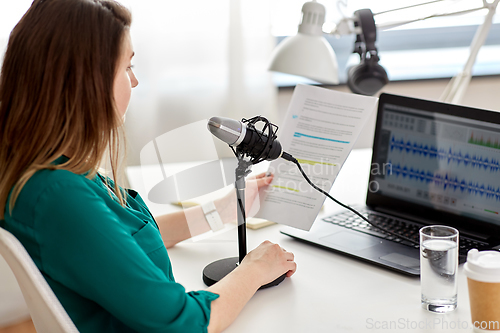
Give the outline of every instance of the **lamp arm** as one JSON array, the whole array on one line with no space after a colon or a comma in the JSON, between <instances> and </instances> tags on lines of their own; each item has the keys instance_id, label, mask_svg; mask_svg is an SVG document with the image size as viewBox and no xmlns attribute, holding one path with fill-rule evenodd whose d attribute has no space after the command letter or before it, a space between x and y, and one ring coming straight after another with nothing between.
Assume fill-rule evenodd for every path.
<instances>
[{"instance_id":1,"label":"lamp arm","mask_svg":"<svg viewBox=\"0 0 500 333\"><path fill-rule=\"evenodd\" d=\"M448 84L440 98L441 101L449 103L459 104L461 101L470 81L472 74L472 69L479 51L486 39L492 24L493 17L497 6L500 0L496 0L487 6L488 12L482 25L479 26L471 43L470 48L469 56L464 66L463 70L454 77L452 79ZM486 4L486 0L482 2Z\"/></svg>"},{"instance_id":2,"label":"lamp arm","mask_svg":"<svg viewBox=\"0 0 500 333\"><path fill-rule=\"evenodd\" d=\"M392 9L376 13L373 14L374 16L383 14L396 11L412 8L419 6L425 5L438 2L447 1L445 0L433 0L431 1L422 3L418 3L413 5L409 5L409 6Z\"/></svg>"},{"instance_id":3,"label":"lamp arm","mask_svg":"<svg viewBox=\"0 0 500 333\"><path fill-rule=\"evenodd\" d=\"M478 53L480 49L483 45L486 39L492 24L493 17L496 11L496 8L500 0L495 0L492 7L490 7L483 24L480 26L478 28L471 44L470 56L464 68L464 71L471 72L476 58Z\"/></svg>"},{"instance_id":4,"label":"lamp arm","mask_svg":"<svg viewBox=\"0 0 500 333\"><path fill-rule=\"evenodd\" d=\"M467 14L473 12L484 9L486 7L482 6L484 7L480 7L461 11L430 15L425 17L417 18L412 20L404 21L390 22L379 24L377 24L377 29L380 30L386 30L411 23L426 20L431 18L440 17L452 16L459 15Z\"/></svg>"},{"instance_id":5,"label":"lamp arm","mask_svg":"<svg viewBox=\"0 0 500 333\"><path fill-rule=\"evenodd\" d=\"M393 22L389 22L380 24L376 24L377 30L386 30L400 26L415 22L426 20L431 18L461 15L470 13L487 8L496 8L497 0L490 4L485 3L482 7L459 11L439 14L435 14L423 17L410 20ZM329 34L333 34L339 36L343 35L356 34L360 33L360 29L355 27L354 26L355 17L345 17L340 20L332 30L325 33ZM399 8L391 11L399 10L405 8ZM373 15L381 14L383 13L378 13Z\"/></svg>"}]
</instances>

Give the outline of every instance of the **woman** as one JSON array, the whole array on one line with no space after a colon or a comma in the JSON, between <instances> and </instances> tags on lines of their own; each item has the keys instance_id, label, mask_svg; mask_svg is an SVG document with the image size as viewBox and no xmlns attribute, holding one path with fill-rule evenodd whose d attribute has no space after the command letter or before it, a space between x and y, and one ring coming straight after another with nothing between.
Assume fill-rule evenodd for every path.
<instances>
[{"instance_id":1,"label":"woman","mask_svg":"<svg viewBox=\"0 0 500 333\"><path fill-rule=\"evenodd\" d=\"M118 179L120 133L132 90L138 83L130 63L134 54L129 33L131 17L127 9L112 0L36 0L11 33L0 77L0 208L0 225L13 233L24 245L72 319L81 332L204 332L219 332L230 324L259 287L286 273L290 277L296 269L292 254L269 242L265 242L248 254L239 267L219 282L205 290L187 293L174 279L166 247L211 229L200 207L153 219L137 192L123 189L97 171L105 150L109 152L113 179ZM234 197L227 196L216 201L215 206L225 222L234 214ZM268 184L272 178L261 175L254 180L258 189ZM191 217L187 227L186 215Z\"/></svg>"}]
</instances>

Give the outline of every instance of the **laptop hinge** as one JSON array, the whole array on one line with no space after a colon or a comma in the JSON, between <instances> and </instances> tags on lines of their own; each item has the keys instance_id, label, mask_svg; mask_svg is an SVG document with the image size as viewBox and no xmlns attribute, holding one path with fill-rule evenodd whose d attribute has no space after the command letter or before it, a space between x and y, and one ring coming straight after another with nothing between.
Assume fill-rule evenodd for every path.
<instances>
[{"instance_id":1,"label":"laptop hinge","mask_svg":"<svg viewBox=\"0 0 500 333\"><path fill-rule=\"evenodd\" d=\"M380 207L377 207L373 210L391 215L397 216L402 218L420 223L428 225L431 224L439 223L440 222L425 219L416 217L412 215L406 214L396 211L393 210ZM462 235L463 235L485 241L489 238L489 236L484 234L475 232L471 232L470 230L465 230L461 229L459 230Z\"/></svg>"}]
</instances>

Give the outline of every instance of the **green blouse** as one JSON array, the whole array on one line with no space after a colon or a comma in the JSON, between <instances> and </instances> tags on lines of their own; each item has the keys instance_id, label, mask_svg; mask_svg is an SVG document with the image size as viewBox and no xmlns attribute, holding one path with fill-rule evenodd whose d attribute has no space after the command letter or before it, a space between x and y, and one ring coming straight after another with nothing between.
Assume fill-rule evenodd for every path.
<instances>
[{"instance_id":1,"label":"green blouse","mask_svg":"<svg viewBox=\"0 0 500 333\"><path fill-rule=\"evenodd\" d=\"M186 292L183 286L175 282L170 261L157 225L141 197L134 191L128 190L126 208L111 198L102 176L98 175L93 180L64 170L43 170L36 173L27 183L21 192L11 215L6 211L5 219L0 225L12 233L21 241L80 332L206 332L210 316L211 302L219 296L206 291Z\"/></svg>"}]
</instances>

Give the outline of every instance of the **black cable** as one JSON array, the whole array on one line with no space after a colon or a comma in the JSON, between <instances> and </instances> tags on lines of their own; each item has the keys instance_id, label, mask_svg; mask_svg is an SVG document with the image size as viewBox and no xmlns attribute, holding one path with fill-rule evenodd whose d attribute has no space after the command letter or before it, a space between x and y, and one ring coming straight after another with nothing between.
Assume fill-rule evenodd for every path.
<instances>
[{"instance_id":1,"label":"black cable","mask_svg":"<svg viewBox=\"0 0 500 333\"><path fill-rule=\"evenodd\" d=\"M320 188L310 181L310 180L303 170L298 160L291 155L285 152L284 151L281 157L297 165L301 173L305 179L312 187L332 200L339 205L349 210L367 222L371 225L398 238L405 240L412 243L412 244L419 245L419 242L412 239L404 236L392 231L386 229L375 224L353 208L349 206L342 203L334 198L325 191Z\"/></svg>"}]
</instances>

